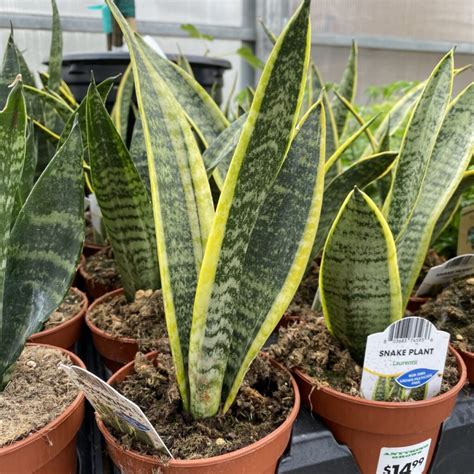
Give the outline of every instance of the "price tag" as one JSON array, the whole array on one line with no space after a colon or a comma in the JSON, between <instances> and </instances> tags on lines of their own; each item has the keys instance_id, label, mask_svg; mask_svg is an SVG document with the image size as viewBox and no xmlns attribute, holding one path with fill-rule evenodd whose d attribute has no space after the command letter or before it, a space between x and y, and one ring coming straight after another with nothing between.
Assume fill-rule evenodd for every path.
<instances>
[{"instance_id":1,"label":"price tag","mask_svg":"<svg viewBox=\"0 0 474 474\"><path fill-rule=\"evenodd\" d=\"M364 398L379 401L396 399L401 400L412 399L417 400L428 399L437 395L440 390L446 359L449 340L449 336L447 332L437 330L433 324L424 318L416 317L407 317L391 324L385 331L368 336L362 374L361 389Z\"/></svg>"},{"instance_id":2,"label":"price tag","mask_svg":"<svg viewBox=\"0 0 474 474\"><path fill-rule=\"evenodd\" d=\"M431 438L427 440L411 446L388 448L382 448L380 452L379 459L377 467L376 474L422 474L425 470L427 464L426 462L428 455L431 442Z\"/></svg>"},{"instance_id":3,"label":"price tag","mask_svg":"<svg viewBox=\"0 0 474 474\"><path fill-rule=\"evenodd\" d=\"M129 400L105 382L90 372L77 366L68 366L60 363L59 367L64 370L74 383L83 391L85 396L104 420L114 426L117 430L127 433L133 432L134 436L149 445L166 453L171 459L173 456L143 412L136 404Z\"/></svg>"},{"instance_id":4,"label":"price tag","mask_svg":"<svg viewBox=\"0 0 474 474\"><path fill-rule=\"evenodd\" d=\"M422 296L430 293L435 287L447 284L453 280L459 278L474 274L474 254L466 254L455 257L440 265L431 268L425 277L417 291L415 296Z\"/></svg>"}]
</instances>

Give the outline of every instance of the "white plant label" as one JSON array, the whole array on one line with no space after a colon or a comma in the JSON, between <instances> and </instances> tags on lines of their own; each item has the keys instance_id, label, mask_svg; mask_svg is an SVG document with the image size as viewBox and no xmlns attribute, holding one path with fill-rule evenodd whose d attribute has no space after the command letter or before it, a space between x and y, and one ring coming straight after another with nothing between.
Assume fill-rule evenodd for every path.
<instances>
[{"instance_id":1,"label":"white plant label","mask_svg":"<svg viewBox=\"0 0 474 474\"><path fill-rule=\"evenodd\" d=\"M103 237L102 234L102 227L101 223L102 221L102 214L95 194L90 194L88 197L90 211L91 219L91 223L95 232L99 235Z\"/></svg>"},{"instance_id":2,"label":"white plant label","mask_svg":"<svg viewBox=\"0 0 474 474\"><path fill-rule=\"evenodd\" d=\"M101 379L90 372L77 366L68 366L60 363L59 367L64 370L73 382L83 391L85 396L93 406L100 416L122 432L134 432L137 438L143 441L149 445L164 452L172 458L174 458L152 425L143 412L136 404L129 400Z\"/></svg>"},{"instance_id":3,"label":"white plant label","mask_svg":"<svg viewBox=\"0 0 474 474\"><path fill-rule=\"evenodd\" d=\"M376 474L423 474L425 471L429 450L431 443L431 439L410 446L389 448L382 448L380 452L379 459L377 467Z\"/></svg>"},{"instance_id":4,"label":"white plant label","mask_svg":"<svg viewBox=\"0 0 474 474\"><path fill-rule=\"evenodd\" d=\"M474 254L466 254L455 257L440 265L431 268L425 277L417 291L415 296L421 296L429 294L434 287L444 285L455 279L464 277L469 275L474 274Z\"/></svg>"},{"instance_id":5,"label":"white plant label","mask_svg":"<svg viewBox=\"0 0 474 474\"><path fill-rule=\"evenodd\" d=\"M361 391L364 398L372 400L405 400L409 398L417 400L428 399L437 395L440 391L449 341L449 336L447 332L437 330L433 324L424 318L414 317L407 317L393 323L387 327L385 331L368 336L365 354L361 385Z\"/></svg>"}]
</instances>

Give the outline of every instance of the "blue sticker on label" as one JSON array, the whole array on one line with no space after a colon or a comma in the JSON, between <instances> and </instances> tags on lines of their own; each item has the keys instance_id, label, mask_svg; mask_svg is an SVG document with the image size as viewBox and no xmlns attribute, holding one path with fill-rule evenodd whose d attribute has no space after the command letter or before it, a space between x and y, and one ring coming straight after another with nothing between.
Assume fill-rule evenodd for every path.
<instances>
[{"instance_id":1,"label":"blue sticker on label","mask_svg":"<svg viewBox=\"0 0 474 474\"><path fill-rule=\"evenodd\" d=\"M397 378L396 377L396 382L403 387L407 389L411 389L419 387L425 384L430 380L436 375L438 371L436 370L424 368L417 368L404 373Z\"/></svg>"},{"instance_id":2,"label":"blue sticker on label","mask_svg":"<svg viewBox=\"0 0 474 474\"><path fill-rule=\"evenodd\" d=\"M126 421L131 425L141 431L145 432L150 431L150 428L144 425L133 418L122 412L118 411L115 414Z\"/></svg>"}]
</instances>

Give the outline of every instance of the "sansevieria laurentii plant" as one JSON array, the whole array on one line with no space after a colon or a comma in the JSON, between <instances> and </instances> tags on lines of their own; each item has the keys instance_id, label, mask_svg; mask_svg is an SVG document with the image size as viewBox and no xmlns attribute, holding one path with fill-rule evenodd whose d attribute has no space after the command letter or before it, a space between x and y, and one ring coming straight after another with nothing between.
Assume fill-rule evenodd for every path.
<instances>
[{"instance_id":1,"label":"sansevieria laurentii plant","mask_svg":"<svg viewBox=\"0 0 474 474\"><path fill-rule=\"evenodd\" d=\"M83 200L82 147L79 127L75 125L23 202L17 214L15 208L19 195L24 192L24 179L29 180L31 174L28 165L30 149L27 144L27 113L21 80L19 76L10 92L5 107L0 113L0 390L8 383L12 367L19 356L27 338L39 329L52 312L59 306L69 288L81 250L84 235Z\"/></svg>"},{"instance_id":2,"label":"sansevieria laurentii plant","mask_svg":"<svg viewBox=\"0 0 474 474\"><path fill-rule=\"evenodd\" d=\"M153 54L138 35L133 34L113 3L107 1L124 34L130 52L138 105L146 146L162 287L168 331L178 384L184 408L196 418L213 416L221 409L225 412L234 400L248 368L290 302L304 273L317 228L322 198L324 174L325 114L321 102L316 103L308 112L296 130L309 61L311 35L309 17L310 1L306 0L297 11L277 41L264 69L223 185L217 207L214 212L205 166L184 111L178 103L168 82L159 75L151 58Z\"/></svg>"},{"instance_id":3,"label":"sansevieria laurentii plant","mask_svg":"<svg viewBox=\"0 0 474 474\"><path fill-rule=\"evenodd\" d=\"M368 196L357 188L348 195L332 226L324 248L320 274L320 291L323 310L328 329L348 348L355 359L361 363L364 355L366 339L369 334L382 331L392 322L402 317L429 247L437 221L448 207L455 206L458 199L457 190L462 188L462 181L469 182L469 174L466 170L472 155L474 144L474 87L472 83L452 101L453 55L451 51L440 61L427 81L411 116L395 166L392 184L382 212Z\"/></svg>"}]
</instances>

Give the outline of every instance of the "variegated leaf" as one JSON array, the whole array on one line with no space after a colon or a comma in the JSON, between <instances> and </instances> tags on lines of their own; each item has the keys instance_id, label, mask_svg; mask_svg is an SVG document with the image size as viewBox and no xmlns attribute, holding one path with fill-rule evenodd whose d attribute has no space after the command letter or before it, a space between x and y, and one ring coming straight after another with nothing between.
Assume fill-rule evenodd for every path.
<instances>
[{"instance_id":1,"label":"variegated leaf","mask_svg":"<svg viewBox=\"0 0 474 474\"><path fill-rule=\"evenodd\" d=\"M426 172L414 210L404 230L397 240L397 249L402 293L405 305L407 303L424 261L436 222L458 186L469 163L474 147L474 84L471 84L456 98L450 106L436 141L432 155L428 163Z\"/></svg>"},{"instance_id":2,"label":"variegated leaf","mask_svg":"<svg viewBox=\"0 0 474 474\"><path fill-rule=\"evenodd\" d=\"M340 83L336 88L336 91L343 97L352 103L355 97L357 82L357 60L358 52L356 43L353 41L347 64ZM345 128L348 116L348 112L345 106L336 98L333 99L332 104L335 122L338 136L341 137Z\"/></svg>"},{"instance_id":3,"label":"variegated leaf","mask_svg":"<svg viewBox=\"0 0 474 474\"><path fill-rule=\"evenodd\" d=\"M51 0L52 8L52 32L51 43L48 67L48 72L49 76L48 81L48 88L54 91L58 91L61 85L62 69L62 50L63 46L61 24L56 2L55 0Z\"/></svg>"},{"instance_id":4,"label":"variegated leaf","mask_svg":"<svg viewBox=\"0 0 474 474\"><path fill-rule=\"evenodd\" d=\"M77 125L32 189L31 193L19 214L11 232L3 302L3 322L0 332L0 384L8 379L9 369L18 357L27 338L33 333L39 330L44 322L62 301L70 285L75 272L84 239L82 153L81 137Z\"/></svg>"},{"instance_id":5,"label":"variegated leaf","mask_svg":"<svg viewBox=\"0 0 474 474\"><path fill-rule=\"evenodd\" d=\"M375 204L365 193L356 188L347 197L332 226L324 250L320 270L319 286L322 306L326 324L329 330L350 352L353 358L360 363L363 361L367 336L384 330L392 322L402 317L402 304L395 243L387 223Z\"/></svg>"},{"instance_id":6,"label":"variegated leaf","mask_svg":"<svg viewBox=\"0 0 474 474\"><path fill-rule=\"evenodd\" d=\"M327 235L334 220L348 193L356 186L362 189L387 172L397 157L397 153L391 152L377 154L367 158L361 159L331 181L326 187L324 194L321 216L316 237L314 242L311 261L321 252L326 241Z\"/></svg>"},{"instance_id":7,"label":"variegated leaf","mask_svg":"<svg viewBox=\"0 0 474 474\"><path fill-rule=\"evenodd\" d=\"M248 115L244 114L237 119L216 138L203 153L203 159L205 163L209 163L206 169L209 177L218 165L221 172L221 176L225 179L232 158L239 140L243 126L247 119Z\"/></svg>"},{"instance_id":8,"label":"variegated leaf","mask_svg":"<svg viewBox=\"0 0 474 474\"><path fill-rule=\"evenodd\" d=\"M451 51L441 60L432 73L412 114L404 136L390 191L384 206L384 214L396 239L406 226L418 198L423 181L438 133L442 124L451 96L453 77L453 52Z\"/></svg>"},{"instance_id":9,"label":"variegated leaf","mask_svg":"<svg viewBox=\"0 0 474 474\"><path fill-rule=\"evenodd\" d=\"M261 208L276 177L287 152L301 106L309 61L310 41L309 0L305 0L280 36L264 68L250 111L235 152L220 196L212 229L204 257L195 299L189 354L189 374L192 415L197 418L212 416L219 410L224 377L233 337L234 327L237 323L236 304L245 257L254 227Z\"/></svg>"},{"instance_id":10,"label":"variegated leaf","mask_svg":"<svg viewBox=\"0 0 474 474\"><path fill-rule=\"evenodd\" d=\"M133 162L138 172L141 179L142 180L149 195L151 195L151 190L147 158L146 144L145 142L141 120L139 116L136 117L130 147L130 154Z\"/></svg>"},{"instance_id":11,"label":"variegated leaf","mask_svg":"<svg viewBox=\"0 0 474 474\"><path fill-rule=\"evenodd\" d=\"M87 96L87 127L88 147L91 170L92 182L101 211L107 234L111 243L115 262L118 268L125 294L129 301L133 301L137 290L156 289L160 286L152 205L146 189L134 165L129 153L113 123L103 103L95 84L91 84Z\"/></svg>"},{"instance_id":12,"label":"variegated leaf","mask_svg":"<svg viewBox=\"0 0 474 474\"><path fill-rule=\"evenodd\" d=\"M467 170L464 174L462 179L449 201L447 205L446 205L436 223L433 233L431 243L433 244L434 242L446 228L451 221L458 209L461 201L462 194L474 186L474 170Z\"/></svg>"},{"instance_id":13,"label":"variegated leaf","mask_svg":"<svg viewBox=\"0 0 474 474\"><path fill-rule=\"evenodd\" d=\"M233 402L249 366L277 324L296 292L307 265L319 220L324 186L325 138L325 113L319 101L305 116L286 158L276 178L261 209L251 236L242 271L241 282L236 307L236 314L231 348L224 381L224 413Z\"/></svg>"},{"instance_id":14,"label":"variegated leaf","mask_svg":"<svg viewBox=\"0 0 474 474\"><path fill-rule=\"evenodd\" d=\"M150 60L150 51L144 49L144 42L131 32L127 23L114 3L107 0L108 5L122 30L129 49L133 68L135 88L146 145L161 279L168 334L176 371L177 380L185 408L189 407L187 377L187 359L193 306L198 276L214 213L212 199L204 164L190 126L183 111L164 80L158 73L156 67Z\"/></svg>"},{"instance_id":15,"label":"variegated leaf","mask_svg":"<svg viewBox=\"0 0 474 474\"><path fill-rule=\"evenodd\" d=\"M112 113L113 120L117 129L120 133L122 140L126 141L129 123L129 115L133 97L134 87L132 68L131 64L129 64L124 73L119 85Z\"/></svg>"},{"instance_id":16,"label":"variegated leaf","mask_svg":"<svg viewBox=\"0 0 474 474\"><path fill-rule=\"evenodd\" d=\"M0 336L7 321L6 315L3 304L6 274L7 257L16 198L19 191L25 155L27 122L25 102L23 94L21 81L17 80L8 97L5 107L0 113ZM1 387L1 376L6 368L0 357L0 389Z\"/></svg>"}]
</instances>

